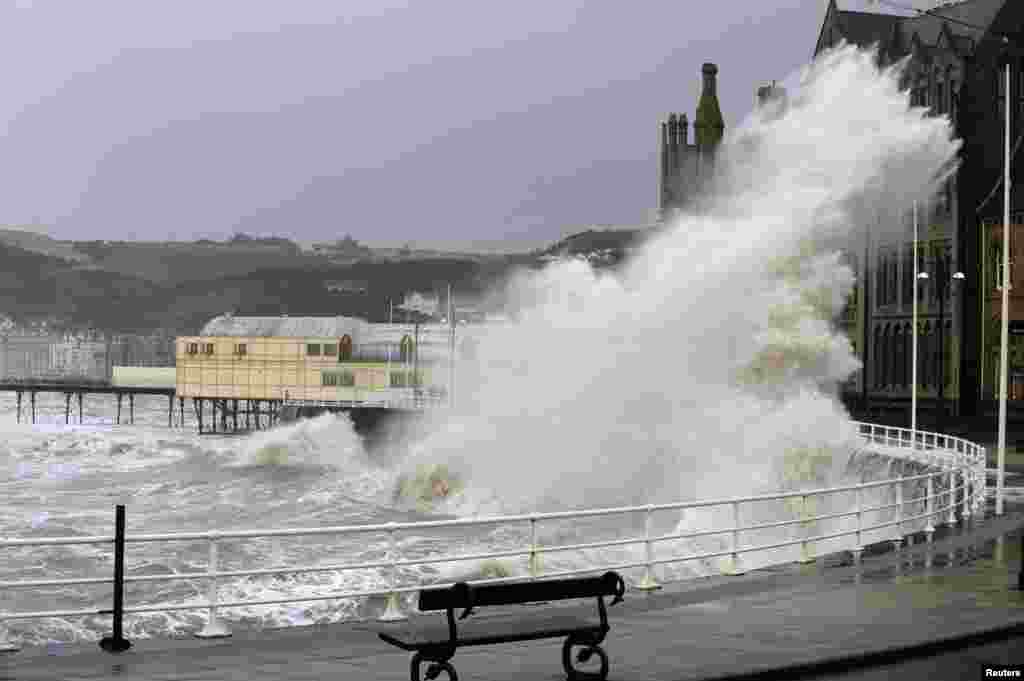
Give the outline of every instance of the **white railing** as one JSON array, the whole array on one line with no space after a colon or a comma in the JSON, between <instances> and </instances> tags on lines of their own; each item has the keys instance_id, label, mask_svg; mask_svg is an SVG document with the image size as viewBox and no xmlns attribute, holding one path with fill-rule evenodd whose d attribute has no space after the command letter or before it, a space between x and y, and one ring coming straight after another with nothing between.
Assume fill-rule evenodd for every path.
<instances>
[{"instance_id":1,"label":"white railing","mask_svg":"<svg viewBox=\"0 0 1024 681\"><path fill-rule=\"evenodd\" d=\"M762 495L626 507L478 518L335 527L126 535L125 544L208 541L208 570L200 572L124 577L125 583L183 580L208 580L208 600L199 604L152 604L123 607L124 614L207 609L209 617L199 637L227 636L231 634L218 617L218 609L367 597L386 597L382 620L403 619L398 595L419 591L425 584L399 584L399 568L513 557L526 558L526 576L479 579L478 584L631 569L643 570L634 588L644 590L659 588L655 572L658 566L719 559L722 574L742 575L746 556L766 551L790 548L798 550L798 562L814 562L816 548L831 540L845 539L857 562L866 544L881 541L900 545L904 537L922 529L930 541L936 525L957 523L957 510L961 519L984 515L986 491L985 449L976 444L940 434L856 423L868 451L916 466L919 472L878 481L820 489L806 489ZM385 570L387 588L261 600L218 600L219 581L228 578L361 570ZM413 558L400 555L397 533L453 528L512 527L519 525L529 529L525 544L504 550ZM282 537L363 535L382 532L388 536L388 549L383 559L340 564L283 566L280 542ZM586 518L625 516L644 514L643 532L636 536L575 544L541 545L537 538L539 524ZM248 570L219 570L218 547L225 541L271 538L274 567ZM542 571L540 558L542 554L624 546L642 547L634 560L608 561L568 570ZM656 513L719 510L729 517L726 527L656 534L653 520ZM108 615L112 610L94 608L24 612L0 612L0 650L18 650L18 646L7 641L5 620ZM21 547L114 544L113 536L0 540L1 547ZM0 581L0 588L28 588L111 583L110 578ZM659 556L655 548L662 544L718 536L720 541L710 550ZM743 510L774 501L782 520L742 524ZM854 500L837 512L814 514L814 501L852 495ZM749 543L752 533L785 530L796 531L796 538L773 535L767 542ZM815 524L848 519L848 528L821 528L815 533ZM873 534L875 542L865 542Z\"/></svg>"}]
</instances>

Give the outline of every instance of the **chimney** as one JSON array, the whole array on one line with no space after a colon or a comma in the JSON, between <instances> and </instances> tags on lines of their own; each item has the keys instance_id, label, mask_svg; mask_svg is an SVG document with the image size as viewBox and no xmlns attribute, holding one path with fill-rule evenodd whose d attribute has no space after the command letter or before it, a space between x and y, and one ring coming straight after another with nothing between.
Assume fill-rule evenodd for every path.
<instances>
[{"instance_id":1,"label":"chimney","mask_svg":"<svg viewBox=\"0 0 1024 681\"><path fill-rule=\"evenodd\" d=\"M702 95L717 96L716 84L718 68L714 63L704 63L702 67L703 81L703 86Z\"/></svg>"},{"instance_id":2,"label":"chimney","mask_svg":"<svg viewBox=\"0 0 1024 681\"><path fill-rule=\"evenodd\" d=\"M724 129L724 120L721 113L716 92L716 79L718 68L714 63L706 63L702 65L703 83L703 89L699 100L694 124L695 142L701 157L714 151L723 137Z\"/></svg>"}]
</instances>

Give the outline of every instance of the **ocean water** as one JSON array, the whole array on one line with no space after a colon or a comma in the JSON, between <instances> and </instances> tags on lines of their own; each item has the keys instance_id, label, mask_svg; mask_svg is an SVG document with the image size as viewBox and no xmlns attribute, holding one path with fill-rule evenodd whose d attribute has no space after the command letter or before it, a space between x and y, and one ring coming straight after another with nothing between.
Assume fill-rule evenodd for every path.
<instances>
[{"instance_id":1,"label":"ocean water","mask_svg":"<svg viewBox=\"0 0 1024 681\"><path fill-rule=\"evenodd\" d=\"M137 399L135 426L113 426L114 398L89 396L83 425L64 426L62 397L42 398L37 425L15 424L13 395L0 395L0 485L3 489L2 535L12 538L112 534L114 504L126 504L128 533L316 527L630 505L738 496L857 482L891 474L892 461L862 454L856 429L835 397L835 386L860 366L834 321L855 282L840 253L861 243L865 226L899 237L912 200L927 201L951 170L958 147L948 121L912 108L893 71L879 72L866 52L841 47L791 79L788 100L756 112L727 136L710 196L612 276L578 261L551 264L541 272L510 277L504 294L520 307L519 323L492 328L481 338L474 363L459 368L456 411L429 413L414 427L368 451L345 417L328 415L242 437L197 436L189 414L186 429L166 428L166 400ZM367 569L297 576L223 579L219 600L269 599L384 588L391 576L387 570ZM110 576L111 548L99 547L11 548L0 566L3 580ZM403 558L521 548L529 539L529 526L405 531L397 536ZM344 599L225 609L219 615L235 626L283 626L373 616L381 602ZM284 564L338 564L382 559L389 547L385 534L282 539ZM128 575L172 574L206 569L207 542L187 541L174 544L129 544ZM17 611L109 607L110 586L3 590L0 609ZM611 518L538 523L538 541L547 546L618 538L644 528L643 513ZM96 639L109 632L109 616L9 621L10 633L25 644ZM528 571L525 557L401 568L399 583L414 584ZM205 610L131 615L125 621L128 638L190 633L203 627ZM204 580L130 584L127 605L201 603L207 598ZM852 494L819 499L802 508L778 501L745 504L739 522L766 522L850 508ZM642 559L642 545L543 554L543 572ZM733 525L730 507L654 514L655 533L688 533ZM221 542L220 569L263 568L276 560L267 540ZM728 534L657 543L657 558L724 550ZM662 581L719 572L721 560L707 558L658 567ZM796 559L796 547L744 556L747 569ZM798 530L744 532L743 544L769 543ZM854 518L805 527L818 533L851 528ZM850 538L821 543L817 553L851 546Z\"/></svg>"}]
</instances>

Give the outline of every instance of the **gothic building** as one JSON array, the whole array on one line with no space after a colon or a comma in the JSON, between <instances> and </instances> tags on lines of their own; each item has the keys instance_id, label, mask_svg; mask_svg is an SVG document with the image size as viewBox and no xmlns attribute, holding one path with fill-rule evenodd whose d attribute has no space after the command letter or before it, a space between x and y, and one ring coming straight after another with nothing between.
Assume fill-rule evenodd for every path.
<instances>
[{"instance_id":1,"label":"gothic building","mask_svg":"<svg viewBox=\"0 0 1024 681\"><path fill-rule=\"evenodd\" d=\"M659 123L659 149L658 220L663 223L693 199L699 193L701 182L710 176L713 166L713 155L723 137L724 123L717 97L717 66L711 62L702 65L703 84L694 122L694 143L689 142L689 122L685 113L671 113L666 120Z\"/></svg>"},{"instance_id":2,"label":"gothic building","mask_svg":"<svg viewBox=\"0 0 1024 681\"><path fill-rule=\"evenodd\" d=\"M919 211L918 269L930 276L918 284L918 396L944 396L958 405L960 414L972 415L996 395L997 379L999 307L994 264L1001 258L1001 229L1003 208L1002 189L1005 105L1011 105L1011 137L1019 143L1024 132L1024 40L1024 3L1017 0L967 0L943 4L912 17L843 10L835 0L830 0L813 55L846 41L862 47L879 46L878 61L883 67L909 57L902 81L914 105L930 108L931 114L949 116L957 136L964 141L959 172L941 191L935 203ZM857 393L901 398L910 396L912 368L913 236L909 205L903 238L889 242L868 238L867 257L857 253L862 276L856 295L858 332L850 337L865 365L850 387ZM1011 302L1011 327L1024 326L1024 278L1019 280L1011 265L1011 293L1021 299ZM1024 342L1011 344L1011 381L1020 372L1019 392L1024 398ZM1011 85L1008 99L1002 67L1003 35L1022 49L1010 58ZM1024 195L1014 190L1011 203L1011 224L1024 224ZM1024 230L1012 227L1011 242Z\"/></svg>"}]
</instances>

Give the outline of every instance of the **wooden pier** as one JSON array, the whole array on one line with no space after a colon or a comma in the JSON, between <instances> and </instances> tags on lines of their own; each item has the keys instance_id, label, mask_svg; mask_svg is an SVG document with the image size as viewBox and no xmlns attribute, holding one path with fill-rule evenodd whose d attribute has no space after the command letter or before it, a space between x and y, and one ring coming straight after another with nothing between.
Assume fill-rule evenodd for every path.
<instances>
[{"instance_id":1,"label":"wooden pier","mask_svg":"<svg viewBox=\"0 0 1024 681\"><path fill-rule=\"evenodd\" d=\"M28 394L30 405L29 411L31 423L36 423L36 397L38 393L56 393L63 394L65 398L65 424L71 424L71 399L76 398L78 409L78 422L81 423L84 410L84 396L92 394L115 395L117 400L116 424L120 424L124 398L128 396L128 424L134 424L134 401L136 395L160 395L168 397L168 427L174 427L174 402L177 391L172 387L151 387L117 386L100 383L71 383L49 382L8 381L0 383L0 391L17 393L17 422L21 422L24 395ZM181 425L184 426L184 398L179 398L179 409L181 416Z\"/></svg>"}]
</instances>

